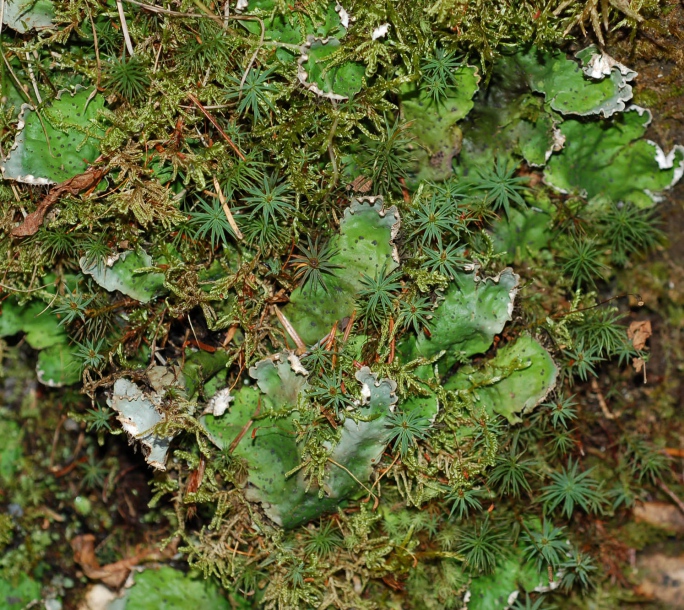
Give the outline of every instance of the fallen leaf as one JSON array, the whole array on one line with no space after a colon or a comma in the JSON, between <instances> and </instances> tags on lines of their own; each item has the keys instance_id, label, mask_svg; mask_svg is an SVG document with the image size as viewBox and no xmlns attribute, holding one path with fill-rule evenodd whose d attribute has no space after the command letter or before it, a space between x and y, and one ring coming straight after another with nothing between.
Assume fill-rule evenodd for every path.
<instances>
[{"instance_id":1,"label":"fallen leaf","mask_svg":"<svg viewBox=\"0 0 684 610\"><path fill-rule=\"evenodd\" d=\"M74 560L81 568L87 577L94 580L99 580L111 588L120 588L127 578L131 568L138 563L140 558L136 556L132 558L126 559L101 567L95 553L95 536L91 534L84 535L76 536L71 542L71 546L74 553Z\"/></svg>"},{"instance_id":2,"label":"fallen leaf","mask_svg":"<svg viewBox=\"0 0 684 610\"><path fill-rule=\"evenodd\" d=\"M627 332L628 338L632 341L633 345L636 350L642 350L644 347L648 339L652 334L651 322L648 320L643 321L634 321L630 324Z\"/></svg>"},{"instance_id":3,"label":"fallen leaf","mask_svg":"<svg viewBox=\"0 0 684 610\"><path fill-rule=\"evenodd\" d=\"M75 195L81 191L95 187L100 181L104 174L103 170L90 168L89 170L53 187L38 205L35 211L27 215L22 224L14 228L11 233L14 237L26 237L35 234L39 229L43 222L45 215L48 210L59 198L62 194L67 193Z\"/></svg>"},{"instance_id":4,"label":"fallen leaf","mask_svg":"<svg viewBox=\"0 0 684 610\"><path fill-rule=\"evenodd\" d=\"M78 564L89 579L98 580L114 590L122 587L130 572L132 567L144 560L160 560L172 556L175 552L176 543L170 544L163 554L156 548L144 549L132 556L101 567L95 553L95 536L91 534L75 536L70 542L74 555L74 561Z\"/></svg>"},{"instance_id":5,"label":"fallen leaf","mask_svg":"<svg viewBox=\"0 0 684 610\"><path fill-rule=\"evenodd\" d=\"M637 373L641 372L645 365L645 361L641 358L633 358L632 361L632 365L636 373Z\"/></svg>"},{"instance_id":6,"label":"fallen leaf","mask_svg":"<svg viewBox=\"0 0 684 610\"><path fill-rule=\"evenodd\" d=\"M357 176L346 188L355 192L365 193L371 190L372 184L372 179L368 178L364 176Z\"/></svg>"}]
</instances>

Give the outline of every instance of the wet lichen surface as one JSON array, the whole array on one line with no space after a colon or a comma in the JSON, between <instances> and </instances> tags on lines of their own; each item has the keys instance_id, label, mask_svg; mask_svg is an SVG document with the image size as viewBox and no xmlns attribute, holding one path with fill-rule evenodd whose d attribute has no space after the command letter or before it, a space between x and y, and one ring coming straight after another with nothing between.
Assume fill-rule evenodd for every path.
<instances>
[{"instance_id":1,"label":"wet lichen surface","mask_svg":"<svg viewBox=\"0 0 684 610\"><path fill-rule=\"evenodd\" d=\"M0 134L2 227L0 340L3 389L0 407L0 607L129 610L152 608L677 608L684 498L682 414L682 172L684 168L682 6L673 2L309 2L290 5L272 0L158 3L2 0Z\"/></svg>"}]
</instances>

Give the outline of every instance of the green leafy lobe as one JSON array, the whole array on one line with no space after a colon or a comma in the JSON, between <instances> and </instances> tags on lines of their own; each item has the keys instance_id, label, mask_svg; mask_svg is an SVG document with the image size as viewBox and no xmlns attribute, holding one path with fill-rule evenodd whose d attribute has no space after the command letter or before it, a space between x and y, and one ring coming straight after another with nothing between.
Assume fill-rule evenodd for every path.
<instances>
[{"instance_id":1,"label":"green leafy lobe","mask_svg":"<svg viewBox=\"0 0 684 610\"><path fill-rule=\"evenodd\" d=\"M476 400L483 404L487 411L503 415L512 424L522 421L520 416L530 412L542 401L555 386L558 370L548 352L533 338L528 335L522 335L515 342L500 349L496 356L479 368L469 365L461 368L445 385L446 389L471 390Z\"/></svg>"},{"instance_id":2,"label":"green leafy lobe","mask_svg":"<svg viewBox=\"0 0 684 610\"><path fill-rule=\"evenodd\" d=\"M247 387L238 390L228 412L220 417L206 416L203 420L211 439L222 449L232 448L233 454L246 460L249 470L248 498L261 503L267 515L277 523L288 529L316 518L325 512L333 511L360 488L359 483L368 480L373 466L380 458L387 444L387 418L396 399L394 382L387 379L379 380L366 366L356 372L356 379L361 385L363 422L346 417L337 444L326 446L330 453L327 477L322 491L309 485L299 467L301 461L294 422L298 402L307 383L304 369L293 354L284 352L271 359L262 360L249 373L257 382L258 389ZM251 420L254 432L251 436L243 432ZM279 412L279 416L259 417L270 410Z\"/></svg>"},{"instance_id":3,"label":"green leafy lobe","mask_svg":"<svg viewBox=\"0 0 684 610\"><path fill-rule=\"evenodd\" d=\"M384 210L381 198L352 199L351 205L346 209L340 225L340 235L330 240L330 247L338 252L329 258L330 265L340 265L334 271L334 275L325 275L326 290L319 286L298 288L291 295L290 302L283 311L303 341L308 344L315 343L329 332L335 322L351 315L356 308L355 299L364 286L363 275L374 277L379 274L384 266L387 272L397 267L395 246L391 241L399 228L399 214L394 206Z\"/></svg>"},{"instance_id":4,"label":"green leafy lobe","mask_svg":"<svg viewBox=\"0 0 684 610\"><path fill-rule=\"evenodd\" d=\"M20 128L10 153L1 166L4 178L26 183L43 185L63 182L84 172L90 163L94 162L99 155L99 142L104 133L93 121L104 104L104 98L99 94L89 101L92 90L81 89L72 95L65 91L60 92L50 106L38 111L27 105L23 105L23 112L20 118Z\"/></svg>"},{"instance_id":5,"label":"green leafy lobe","mask_svg":"<svg viewBox=\"0 0 684 610\"><path fill-rule=\"evenodd\" d=\"M49 387L60 387L78 382L81 377L77 359L75 357L75 347L69 344L69 337L57 318L46 310L45 304L40 301L32 301L21 307L15 298L10 298L3 304L0 319L0 337L8 337L24 331L26 342L33 348L39 351L36 369L38 380Z\"/></svg>"},{"instance_id":6,"label":"green leafy lobe","mask_svg":"<svg viewBox=\"0 0 684 610\"><path fill-rule=\"evenodd\" d=\"M560 154L552 156L545 171L545 181L557 189L566 192L579 190L590 198L602 196L614 202L630 202L641 208L652 206L659 193L668 188L678 180L684 171L684 146L675 146L668 156L655 144L642 138L651 119L650 111L634 106L627 111L609 121L589 122L566 120L560 128L565 138L565 147Z\"/></svg>"},{"instance_id":7,"label":"green leafy lobe","mask_svg":"<svg viewBox=\"0 0 684 610\"><path fill-rule=\"evenodd\" d=\"M126 295L143 303L147 303L164 292L164 273L148 272L135 273L136 270L152 266L153 258L141 250L123 252L114 260L109 260L105 263L94 261L89 264L85 257L80 260L81 270L85 273L92 276L97 284L109 291L117 290Z\"/></svg>"},{"instance_id":8,"label":"green leafy lobe","mask_svg":"<svg viewBox=\"0 0 684 610\"><path fill-rule=\"evenodd\" d=\"M445 371L457 361L462 361L476 354L487 352L492 343L495 335L500 332L507 321L511 319L513 305L520 277L507 268L494 278L479 278L477 272L468 274L459 273L444 295L444 299L434 313L430 337L421 332L412 350L413 355L430 358L445 350Z\"/></svg>"},{"instance_id":9,"label":"green leafy lobe","mask_svg":"<svg viewBox=\"0 0 684 610\"><path fill-rule=\"evenodd\" d=\"M533 48L529 52L517 54L514 60L524 76L532 90L544 94L547 102L553 109L563 114L572 114L584 116L597 114L608 117L625 109L625 103L632 98L632 87L628 83L636 77L636 73L617 65L610 70L608 78L601 74L595 79L587 78L577 61L566 58L562 51L542 52Z\"/></svg>"},{"instance_id":10,"label":"green leafy lobe","mask_svg":"<svg viewBox=\"0 0 684 610\"><path fill-rule=\"evenodd\" d=\"M429 91L414 84L405 85L402 90L401 101L401 111L404 119L410 123L410 132L419 148L415 151L417 180L424 179L438 181L447 179L452 173L452 160L461 150L462 133L457 123L470 112L474 104L472 98L478 90L480 78L475 67L463 65L453 73L454 86L449 88L443 100L438 103L433 99Z\"/></svg>"},{"instance_id":11,"label":"green leafy lobe","mask_svg":"<svg viewBox=\"0 0 684 610\"><path fill-rule=\"evenodd\" d=\"M221 594L218 588L210 581L196 578L167 566L156 569L146 569L142 573L136 574L133 586L126 590L125 603L120 610L194 610L198 608L210 608L214 610L229 610L231 606L230 602Z\"/></svg>"},{"instance_id":12,"label":"green leafy lobe","mask_svg":"<svg viewBox=\"0 0 684 610\"><path fill-rule=\"evenodd\" d=\"M339 40L335 38L320 40L310 37L308 42L303 47L303 52L298 63L298 79L308 89L319 96L338 101L342 101L352 97L362 89L365 66L358 62L345 62L339 65L332 65L326 66L326 58L335 52L340 46Z\"/></svg>"}]
</instances>

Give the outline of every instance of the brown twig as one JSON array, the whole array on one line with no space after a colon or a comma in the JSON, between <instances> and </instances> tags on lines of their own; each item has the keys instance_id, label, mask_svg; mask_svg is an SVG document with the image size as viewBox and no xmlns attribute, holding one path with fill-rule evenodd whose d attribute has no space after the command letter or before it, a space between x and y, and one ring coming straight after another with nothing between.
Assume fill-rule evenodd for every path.
<instances>
[{"instance_id":1,"label":"brown twig","mask_svg":"<svg viewBox=\"0 0 684 610\"><path fill-rule=\"evenodd\" d=\"M210 353L215 353L217 350L217 348L211 345L205 343L197 339L189 339L184 342L183 347L184 349L187 345L191 345L203 351Z\"/></svg>"},{"instance_id":2,"label":"brown twig","mask_svg":"<svg viewBox=\"0 0 684 610\"><path fill-rule=\"evenodd\" d=\"M591 378L591 385L592 391L596 394L599 404L604 415L608 419L613 420L618 417L610 411L596 379L597 378Z\"/></svg>"},{"instance_id":3,"label":"brown twig","mask_svg":"<svg viewBox=\"0 0 684 610\"><path fill-rule=\"evenodd\" d=\"M261 404L261 398L259 397L257 405L257 409L252 417L243 427L239 433L229 446L227 451L229 455L233 452L254 422L254 421L258 416L260 412Z\"/></svg>"},{"instance_id":4,"label":"brown twig","mask_svg":"<svg viewBox=\"0 0 684 610\"><path fill-rule=\"evenodd\" d=\"M656 482L659 488L669 496L681 512L684 514L684 503L661 479L657 479Z\"/></svg>"},{"instance_id":5,"label":"brown twig","mask_svg":"<svg viewBox=\"0 0 684 610\"><path fill-rule=\"evenodd\" d=\"M409 192L406 186L405 178L401 177L400 176L399 181L401 185L403 198L405 203L410 203L411 200Z\"/></svg>"},{"instance_id":6,"label":"brown twig","mask_svg":"<svg viewBox=\"0 0 684 610\"><path fill-rule=\"evenodd\" d=\"M337 331L338 321L335 322L329 334L328 334L325 346L325 349L329 351L333 348Z\"/></svg>"},{"instance_id":7,"label":"brown twig","mask_svg":"<svg viewBox=\"0 0 684 610\"><path fill-rule=\"evenodd\" d=\"M351 315L345 328L345 331L343 337L343 341L346 343L352 330L356 312L356 310L353 310Z\"/></svg>"},{"instance_id":8,"label":"brown twig","mask_svg":"<svg viewBox=\"0 0 684 610\"><path fill-rule=\"evenodd\" d=\"M297 351L298 355L304 353L306 350L306 346L298 335L296 331L289 321L276 305L272 305L272 307L275 312L278 319L289 335L295 343L297 347Z\"/></svg>"},{"instance_id":9,"label":"brown twig","mask_svg":"<svg viewBox=\"0 0 684 610\"><path fill-rule=\"evenodd\" d=\"M214 175L213 179L215 188L217 192L219 200L222 206L227 219L236 236L238 240L243 240L244 237L239 228L235 220L229 207L224 194L217 178Z\"/></svg>"},{"instance_id":10,"label":"brown twig","mask_svg":"<svg viewBox=\"0 0 684 610\"><path fill-rule=\"evenodd\" d=\"M243 162L247 159L232 140L221 128L218 124L216 120L206 111L204 107L198 99L193 95L193 94L189 93L187 95L190 100L196 105L205 116L214 126L233 149Z\"/></svg>"},{"instance_id":11,"label":"brown twig","mask_svg":"<svg viewBox=\"0 0 684 610\"><path fill-rule=\"evenodd\" d=\"M338 321L335 322L330 332L323 341L324 349L328 351L332 351L335 341L338 325ZM337 364L337 353L333 353L332 360L332 364L335 368Z\"/></svg>"}]
</instances>

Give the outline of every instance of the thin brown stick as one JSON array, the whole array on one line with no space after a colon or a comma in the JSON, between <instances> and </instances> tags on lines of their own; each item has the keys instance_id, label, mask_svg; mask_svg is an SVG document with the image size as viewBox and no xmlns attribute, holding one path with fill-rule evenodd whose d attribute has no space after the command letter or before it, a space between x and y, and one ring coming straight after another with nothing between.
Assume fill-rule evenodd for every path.
<instances>
[{"instance_id":1,"label":"thin brown stick","mask_svg":"<svg viewBox=\"0 0 684 610\"><path fill-rule=\"evenodd\" d=\"M662 480L658 479L656 482L658 486L664 492L668 495L683 514L684 514L684 502L665 484Z\"/></svg>"},{"instance_id":2,"label":"thin brown stick","mask_svg":"<svg viewBox=\"0 0 684 610\"><path fill-rule=\"evenodd\" d=\"M214 175L213 179L215 188L227 219L237 238L237 239L241 240L245 239L239 228L231 212L224 194L217 178Z\"/></svg>"},{"instance_id":3,"label":"thin brown stick","mask_svg":"<svg viewBox=\"0 0 684 610\"><path fill-rule=\"evenodd\" d=\"M254 414L243 427L239 433L229 446L227 451L230 455L233 452L254 422L254 421L258 416L260 412L261 404L261 398L259 397L256 410Z\"/></svg>"},{"instance_id":4,"label":"thin brown stick","mask_svg":"<svg viewBox=\"0 0 684 610\"><path fill-rule=\"evenodd\" d=\"M338 321L335 321L331 330L327 337L325 345L325 349L329 351L331 350L334 344L338 325Z\"/></svg>"},{"instance_id":5,"label":"thin brown stick","mask_svg":"<svg viewBox=\"0 0 684 610\"><path fill-rule=\"evenodd\" d=\"M346 343L348 340L350 333L352 329L355 317L356 311L357 310L353 310L351 315L349 318L343 337L343 341Z\"/></svg>"},{"instance_id":6,"label":"thin brown stick","mask_svg":"<svg viewBox=\"0 0 684 610\"><path fill-rule=\"evenodd\" d=\"M123 7L121 0L116 0L117 9L118 11L126 47L131 57L135 56L134 55L134 50L131 38L128 29L125 15Z\"/></svg>"},{"instance_id":7,"label":"thin brown stick","mask_svg":"<svg viewBox=\"0 0 684 610\"><path fill-rule=\"evenodd\" d=\"M596 379L592 377L591 381L591 385L592 391L596 394L599 404L604 415L607 419L614 420L617 416L612 413L609 409Z\"/></svg>"},{"instance_id":8,"label":"thin brown stick","mask_svg":"<svg viewBox=\"0 0 684 610\"><path fill-rule=\"evenodd\" d=\"M206 111L204 107L198 99L193 95L193 94L189 93L187 95L190 100L196 105L205 116L214 126L233 149L240 158L240 159L244 161L247 159L244 155L235 144L232 140L221 128L218 124L216 120Z\"/></svg>"},{"instance_id":9,"label":"thin brown stick","mask_svg":"<svg viewBox=\"0 0 684 610\"><path fill-rule=\"evenodd\" d=\"M327 460L331 463L343 470L356 482L372 496L377 499L377 495L373 493L371 489L370 489L365 485L348 469L343 465L328 457Z\"/></svg>"},{"instance_id":10,"label":"thin brown stick","mask_svg":"<svg viewBox=\"0 0 684 610\"><path fill-rule=\"evenodd\" d=\"M295 343L297 347L297 353L300 354L306 352L306 346L298 335L296 331L289 321L276 305L272 305L278 319L289 335Z\"/></svg>"},{"instance_id":11,"label":"thin brown stick","mask_svg":"<svg viewBox=\"0 0 684 610\"><path fill-rule=\"evenodd\" d=\"M335 340L338 326L338 321L335 322L332 329L329 334L325 340L324 347L327 351L331 351L334 345ZM336 368L337 362L337 353L333 353L332 360L332 366Z\"/></svg>"}]
</instances>

